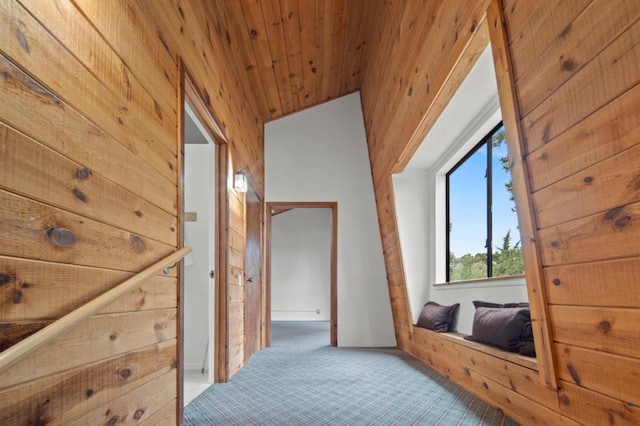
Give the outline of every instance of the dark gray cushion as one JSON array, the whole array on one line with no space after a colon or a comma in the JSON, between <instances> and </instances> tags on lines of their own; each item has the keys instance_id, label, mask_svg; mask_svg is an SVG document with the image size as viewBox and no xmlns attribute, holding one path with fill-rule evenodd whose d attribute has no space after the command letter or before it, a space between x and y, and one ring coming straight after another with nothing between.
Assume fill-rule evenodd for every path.
<instances>
[{"instance_id":1,"label":"dark gray cushion","mask_svg":"<svg viewBox=\"0 0 640 426\"><path fill-rule=\"evenodd\" d=\"M420 327L425 328L439 332L447 332L452 330L452 327L459 304L459 303L449 306L442 306L434 302L427 302L424 306L420 314L416 325Z\"/></svg>"},{"instance_id":2,"label":"dark gray cushion","mask_svg":"<svg viewBox=\"0 0 640 426\"><path fill-rule=\"evenodd\" d=\"M525 307L529 307L529 303L525 302L521 302L507 303L503 304L491 302L481 301L472 301L473 304L476 309L480 307L501 308L508 308Z\"/></svg>"},{"instance_id":3,"label":"dark gray cushion","mask_svg":"<svg viewBox=\"0 0 640 426\"><path fill-rule=\"evenodd\" d=\"M478 307L475 312L472 330L472 334L468 339L471 340L491 345L512 352L519 352L524 341L526 341L524 336L527 326L531 322L529 309L524 307L516 308L500 308Z\"/></svg>"}]
</instances>

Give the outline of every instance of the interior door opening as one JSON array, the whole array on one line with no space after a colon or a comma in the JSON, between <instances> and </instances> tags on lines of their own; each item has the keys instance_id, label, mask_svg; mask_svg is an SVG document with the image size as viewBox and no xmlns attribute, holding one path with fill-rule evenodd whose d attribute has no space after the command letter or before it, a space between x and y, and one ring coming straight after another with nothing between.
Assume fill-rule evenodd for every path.
<instances>
[{"instance_id":1,"label":"interior door opening","mask_svg":"<svg viewBox=\"0 0 640 426\"><path fill-rule=\"evenodd\" d=\"M266 209L267 215L266 238L267 262L267 344L271 344L271 321L329 321L328 341L333 347L337 345L337 203L310 202L302 203L269 202Z\"/></svg>"},{"instance_id":2,"label":"interior door opening","mask_svg":"<svg viewBox=\"0 0 640 426\"><path fill-rule=\"evenodd\" d=\"M185 259L184 266L184 362L185 378L192 377L198 372L206 377L203 384L214 383L214 356L215 302L214 273L215 269L216 207L215 203L216 145L187 102L185 102L184 131L184 244L193 247L193 253Z\"/></svg>"}]
</instances>

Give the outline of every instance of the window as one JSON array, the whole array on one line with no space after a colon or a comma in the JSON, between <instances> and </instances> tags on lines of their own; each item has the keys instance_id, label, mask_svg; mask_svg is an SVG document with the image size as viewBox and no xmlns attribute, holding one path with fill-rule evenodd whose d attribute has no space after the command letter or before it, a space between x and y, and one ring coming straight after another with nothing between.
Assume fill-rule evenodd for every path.
<instances>
[{"instance_id":1,"label":"window","mask_svg":"<svg viewBox=\"0 0 640 426\"><path fill-rule=\"evenodd\" d=\"M492 131L446 174L447 207L446 218L448 227L447 238L447 282L525 274L519 236L517 217L513 199L510 173L503 124L499 123Z\"/></svg>"}]
</instances>

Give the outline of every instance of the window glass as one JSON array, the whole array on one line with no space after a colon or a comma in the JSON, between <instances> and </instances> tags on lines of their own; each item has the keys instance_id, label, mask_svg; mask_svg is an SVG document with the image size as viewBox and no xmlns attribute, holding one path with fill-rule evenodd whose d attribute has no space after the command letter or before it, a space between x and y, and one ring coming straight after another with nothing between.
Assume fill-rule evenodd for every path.
<instances>
[{"instance_id":1,"label":"window glass","mask_svg":"<svg viewBox=\"0 0 640 426\"><path fill-rule=\"evenodd\" d=\"M502 125L492 137L492 204L491 208L493 217L492 226L492 243L493 247L492 264L492 277L519 275L524 274L522 252L520 248L520 236L512 190L511 177L508 161L506 141L504 137L504 128Z\"/></svg>"},{"instance_id":2,"label":"window glass","mask_svg":"<svg viewBox=\"0 0 640 426\"><path fill-rule=\"evenodd\" d=\"M486 178L487 147L485 145L480 147L449 176L449 227L450 281L456 281L481 278L487 277L486 231L487 215L486 207L487 203Z\"/></svg>"},{"instance_id":3,"label":"window glass","mask_svg":"<svg viewBox=\"0 0 640 426\"><path fill-rule=\"evenodd\" d=\"M511 178L507 155L507 146L504 137L504 128L500 125L488 134L475 148L447 173L447 238L448 258L447 281L458 281L503 276L522 275L524 271L517 219L511 185Z\"/></svg>"}]
</instances>

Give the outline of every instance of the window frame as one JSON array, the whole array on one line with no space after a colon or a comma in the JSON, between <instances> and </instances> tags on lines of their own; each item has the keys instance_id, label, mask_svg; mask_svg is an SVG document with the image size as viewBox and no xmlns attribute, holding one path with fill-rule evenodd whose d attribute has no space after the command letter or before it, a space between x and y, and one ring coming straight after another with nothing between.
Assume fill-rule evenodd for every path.
<instances>
[{"instance_id":1,"label":"window frame","mask_svg":"<svg viewBox=\"0 0 640 426\"><path fill-rule=\"evenodd\" d=\"M485 244L487 259L486 263L487 273L486 277L474 279L473 281L487 280L492 279L518 277L523 275L493 277L493 240L493 214L492 210L493 198L493 144L488 142L492 141L493 137L504 124L501 119L485 136L445 173L445 248L446 252L445 259L445 276L447 284L455 281L451 281L450 260L451 262L450 223L450 176L486 144L487 148L486 179L486 235Z\"/></svg>"}]
</instances>

